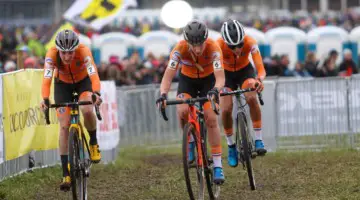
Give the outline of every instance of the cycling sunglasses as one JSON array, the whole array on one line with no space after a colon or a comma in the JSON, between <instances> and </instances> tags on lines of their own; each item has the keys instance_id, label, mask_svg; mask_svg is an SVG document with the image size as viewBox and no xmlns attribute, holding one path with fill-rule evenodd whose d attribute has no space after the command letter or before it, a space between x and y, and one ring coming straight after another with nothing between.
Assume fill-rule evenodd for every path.
<instances>
[{"instance_id":1,"label":"cycling sunglasses","mask_svg":"<svg viewBox=\"0 0 360 200\"><path fill-rule=\"evenodd\" d=\"M244 42L240 42L239 44L235 45L228 45L229 48L233 50L236 48L242 48L244 46Z\"/></svg>"},{"instance_id":2,"label":"cycling sunglasses","mask_svg":"<svg viewBox=\"0 0 360 200\"><path fill-rule=\"evenodd\" d=\"M71 55L76 51L61 51L60 50L61 54L66 55Z\"/></svg>"}]
</instances>

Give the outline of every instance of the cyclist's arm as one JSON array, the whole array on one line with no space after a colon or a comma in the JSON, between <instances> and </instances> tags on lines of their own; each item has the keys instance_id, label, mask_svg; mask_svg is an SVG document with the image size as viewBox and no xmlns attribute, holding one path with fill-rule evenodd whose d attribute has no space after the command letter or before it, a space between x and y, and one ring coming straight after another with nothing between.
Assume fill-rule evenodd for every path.
<instances>
[{"instance_id":1,"label":"cyclist's arm","mask_svg":"<svg viewBox=\"0 0 360 200\"><path fill-rule=\"evenodd\" d=\"M92 85L92 91L100 94L101 86L100 79L99 77L97 68L94 62L93 56L92 55L89 48L84 48L83 56L84 58L84 63L86 67L88 75L90 78Z\"/></svg>"},{"instance_id":2,"label":"cyclist's arm","mask_svg":"<svg viewBox=\"0 0 360 200\"><path fill-rule=\"evenodd\" d=\"M51 84L54 71L55 67L54 66L54 59L53 59L47 55L45 59L44 70L43 78L42 83L42 98L45 99L49 99L50 93Z\"/></svg>"},{"instance_id":3,"label":"cyclist's arm","mask_svg":"<svg viewBox=\"0 0 360 200\"><path fill-rule=\"evenodd\" d=\"M264 80L266 76L266 72L263 64L261 55L257 44L253 44L250 51L254 62L254 64L256 68L258 73L258 77L260 80Z\"/></svg>"},{"instance_id":4,"label":"cyclist's arm","mask_svg":"<svg viewBox=\"0 0 360 200\"><path fill-rule=\"evenodd\" d=\"M174 78L177 72L177 68L179 64L179 61L171 59L170 59L168 63L168 65L164 73L164 75L161 82L160 89L160 94L166 94L169 92L173 78Z\"/></svg>"},{"instance_id":5,"label":"cyclist's arm","mask_svg":"<svg viewBox=\"0 0 360 200\"><path fill-rule=\"evenodd\" d=\"M213 62L214 74L216 80L215 84L214 88L215 87L219 90L224 87L225 83L225 76L223 66L223 62L222 64L223 58L220 48L219 49L219 50L214 53L214 58Z\"/></svg>"},{"instance_id":6,"label":"cyclist's arm","mask_svg":"<svg viewBox=\"0 0 360 200\"><path fill-rule=\"evenodd\" d=\"M166 94L169 92L171 85L173 79L176 75L179 64L180 64L182 55L181 54L182 45L179 42L174 48L170 54L170 58L168 64L161 82L160 89L160 94Z\"/></svg>"}]
</instances>

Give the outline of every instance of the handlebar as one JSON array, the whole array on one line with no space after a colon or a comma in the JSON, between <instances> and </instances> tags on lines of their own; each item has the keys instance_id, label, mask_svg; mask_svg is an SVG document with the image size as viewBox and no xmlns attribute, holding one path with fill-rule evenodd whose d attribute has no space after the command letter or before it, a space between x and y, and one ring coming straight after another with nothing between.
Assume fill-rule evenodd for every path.
<instances>
[{"instance_id":1,"label":"handlebar","mask_svg":"<svg viewBox=\"0 0 360 200\"><path fill-rule=\"evenodd\" d=\"M204 102L208 101L208 98L206 97L201 97L197 98L192 98L180 100L172 100L166 101L166 105L170 105L183 104L195 104L197 102Z\"/></svg>"},{"instance_id":2,"label":"handlebar","mask_svg":"<svg viewBox=\"0 0 360 200\"><path fill-rule=\"evenodd\" d=\"M233 91L221 93L220 96L225 96L237 94L243 94L243 93L255 91L255 88L248 88L246 89L241 89ZM261 105L262 105L263 107L264 103L262 96L262 93L256 93L258 94L258 98Z\"/></svg>"},{"instance_id":3,"label":"handlebar","mask_svg":"<svg viewBox=\"0 0 360 200\"><path fill-rule=\"evenodd\" d=\"M45 104L49 107L43 112L45 112L45 116L46 124L50 125L49 113L49 109L52 108L68 107L77 106L91 105L96 101L96 97L93 93L92 97L92 101L85 101L71 102L55 104L50 104L48 99L45 100ZM97 105L95 105L95 109L96 115L98 119L98 120L102 120L102 118L101 114L99 110L99 106Z\"/></svg>"},{"instance_id":4,"label":"handlebar","mask_svg":"<svg viewBox=\"0 0 360 200\"><path fill-rule=\"evenodd\" d=\"M185 104L193 105L194 104L197 102L204 102L208 101L208 98L206 97L199 97L197 98L182 99L178 100L168 100L166 101L166 105L170 105ZM163 108L160 104L159 110L162 116L165 121L168 121L168 118L166 114L165 108ZM213 102L212 100L211 102Z\"/></svg>"},{"instance_id":5,"label":"handlebar","mask_svg":"<svg viewBox=\"0 0 360 200\"><path fill-rule=\"evenodd\" d=\"M192 105L196 103L197 102L205 102L209 100L207 97L199 97L197 98L193 98L177 100L170 100L166 101L166 105L189 104ZM255 88L248 88L246 89L241 89L229 92L220 93L220 96L225 96L237 94L243 94L243 93L255 91ZM165 121L168 121L168 118L166 114L165 108L164 108L161 106L159 106L159 110L162 116ZM219 111L213 99L210 100L210 102L214 112L218 115L219 115ZM264 102L262 97L262 93L258 93L257 92L259 101L262 106L264 105Z\"/></svg>"}]
</instances>

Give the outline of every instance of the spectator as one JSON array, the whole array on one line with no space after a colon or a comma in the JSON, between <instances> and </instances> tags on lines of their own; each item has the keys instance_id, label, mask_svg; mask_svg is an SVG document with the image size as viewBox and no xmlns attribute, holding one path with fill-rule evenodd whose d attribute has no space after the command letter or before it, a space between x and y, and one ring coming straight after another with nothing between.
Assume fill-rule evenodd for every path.
<instances>
[{"instance_id":1,"label":"spectator","mask_svg":"<svg viewBox=\"0 0 360 200\"><path fill-rule=\"evenodd\" d=\"M317 66L319 62L317 61L316 56L314 52L308 52L306 57L305 64L305 68L311 76L316 76L317 70Z\"/></svg>"},{"instance_id":2,"label":"spectator","mask_svg":"<svg viewBox=\"0 0 360 200\"><path fill-rule=\"evenodd\" d=\"M38 37L36 33L32 32L30 32L26 37L26 44L27 44L29 49L30 49L31 54L40 58L42 58L44 57L46 53L44 45L38 40Z\"/></svg>"},{"instance_id":3,"label":"spectator","mask_svg":"<svg viewBox=\"0 0 360 200\"><path fill-rule=\"evenodd\" d=\"M167 67L168 61L168 56L163 55L161 56L160 56L159 60L159 64L156 70L156 74L154 82L156 83L160 83L164 74L165 71Z\"/></svg>"},{"instance_id":4,"label":"spectator","mask_svg":"<svg viewBox=\"0 0 360 200\"><path fill-rule=\"evenodd\" d=\"M14 61L9 60L5 62L4 68L4 72L11 72L16 70L17 69L16 64Z\"/></svg>"},{"instance_id":5,"label":"spectator","mask_svg":"<svg viewBox=\"0 0 360 200\"><path fill-rule=\"evenodd\" d=\"M351 74L356 74L358 73L358 69L355 62L354 62L352 58L352 54L351 50L347 49L345 49L344 52L344 58L342 62L339 67L339 75L342 76L348 76L346 77L353 75Z\"/></svg>"},{"instance_id":6,"label":"spectator","mask_svg":"<svg viewBox=\"0 0 360 200\"><path fill-rule=\"evenodd\" d=\"M334 49L332 50L331 50L329 54L329 58L332 62L336 63L338 56L338 52Z\"/></svg>"},{"instance_id":7,"label":"spectator","mask_svg":"<svg viewBox=\"0 0 360 200\"><path fill-rule=\"evenodd\" d=\"M288 67L289 67L290 62L289 59L288 55L283 55L280 57L280 61L279 64L277 68L278 68L278 76L290 76L292 75L291 72Z\"/></svg>"},{"instance_id":8,"label":"spectator","mask_svg":"<svg viewBox=\"0 0 360 200\"><path fill-rule=\"evenodd\" d=\"M25 59L24 63L24 67L25 69L29 68L36 69L40 69L42 68L38 61L38 58L36 57L29 57Z\"/></svg>"},{"instance_id":9,"label":"spectator","mask_svg":"<svg viewBox=\"0 0 360 200\"><path fill-rule=\"evenodd\" d=\"M331 58L326 59L323 66L322 67L318 72L317 75L317 77L324 77L337 76L338 74L337 70L336 69L336 65L334 59L334 58L329 57Z\"/></svg>"},{"instance_id":10,"label":"spectator","mask_svg":"<svg viewBox=\"0 0 360 200\"><path fill-rule=\"evenodd\" d=\"M295 66L295 70L293 71L293 75L297 77L311 77L310 73L305 69L303 64L302 63L298 61Z\"/></svg>"}]
</instances>

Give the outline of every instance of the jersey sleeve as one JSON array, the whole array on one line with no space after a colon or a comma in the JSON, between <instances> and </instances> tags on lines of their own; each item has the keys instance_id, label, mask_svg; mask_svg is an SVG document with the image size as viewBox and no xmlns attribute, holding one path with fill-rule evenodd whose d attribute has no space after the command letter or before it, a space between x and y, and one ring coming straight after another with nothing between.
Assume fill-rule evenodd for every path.
<instances>
[{"instance_id":1,"label":"jersey sleeve","mask_svg":"<svg viewBox=\"0 0 360 200\"><path fill-rule=\"evenodd\" d=\"M259 48L257 42L253 39L252 38L249 40L249 44L250 52L252 56L254 63L255 66L257 70L258 75L259 79L261 76L262 80L264 77L265 79L266 73L262 60L262 56L261 56Z\"/></svg>"},{"instance_id":2,"label":"jersey sleeve","mask_svg":"<svg viewBox=\"0 0 360 200\"><path fill-rule=\"evenodd\" d=\"M182 48L182 44L180 41L174 48L171 52L169 58L169 60L167 68L174 70L177 70L180 63L181 63L182 58L182 54L181 52Z\"/></svg>"},{"instance_id":3,"label":"jersey sleeve","mask_svg":"<svg viewBox=\"0 0 360 200\"><path fill-rule=\"evenodd\" d=\"M48 99L50 95L50 91L53 74L54 74L55 66L57 52L56 49L51 48L46 54L45 59L44 67L44 71L42 83L42 98L44 99Z\"/></svg>"},{"instance_id":4,"label":"jersey sleeve","mask_svg":"<svg viewBox=\"0 0 360 200\"><path fill-rule=\"evenodd\" d=\"M84 60L83 60L86 67L87 72L92 84L92 88L93 92L97 92L100 93L101 87L100 79L99 77L97 68L94 62L94 60L90 50L88 47L84 46L81 50L81 55Z\"/></svg>"}]
</instances>

